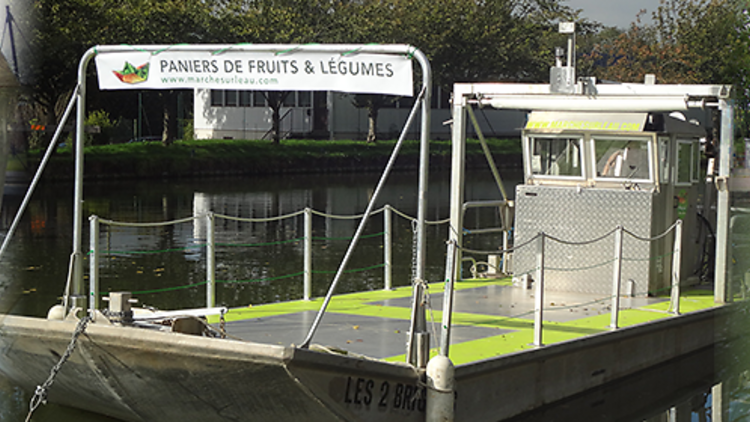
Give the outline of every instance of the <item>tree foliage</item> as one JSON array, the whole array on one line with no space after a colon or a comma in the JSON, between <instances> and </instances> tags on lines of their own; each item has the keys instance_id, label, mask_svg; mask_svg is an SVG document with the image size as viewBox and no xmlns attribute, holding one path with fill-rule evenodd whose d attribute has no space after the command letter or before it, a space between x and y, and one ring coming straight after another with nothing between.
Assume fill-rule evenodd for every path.
<instances>
[{"instance_id":1,"label":"tree foliage","mask_svg":"<svg viewBox=\"0 0 750 422\"><path fill-rule=\"evenodd\" d=\"M733 84L739 107L737 126L741 135L746 136L748 129L748 84L750 80L750 21L742 9L740 0L662 0L652 17L653 24L644 24L639 17L625 32L609 32L610 37L602 37L586 55L592 73L600 79L624 82L641 82L646 74L654 74L659 83L702 84Z\"/></svg>"},{"instance_id":2,"label":"tree foliage","mask_svg":"<svg viewBox=\"0 0 750 422\"><path fill-rule=\"evenodd\" d=\"M645 73L654 73L660 82L691 83L739 83L746 80L749 69L747 17L739 11L740 0L663 0L650 26L637 21L624 31L602 27L581 17L581 11L572 9L560 0L202 0L33 0L32 15L35 25L31 42L35 59L31 65L34 99L44 111L46 122L56 121L75 84L79 57L91 46L105 44L244 43L399 43L415 45L430 58L435 84L449 91L454 82L495 81L547 82L555 46L564 45L564 36L557 33L557 22L576 20L580 51L586 51L579 61L579 72L617 81L641 81ZM377 109L381 105L355 101L364 107ZM165 105L164 116L171 114Z\"/></svg>"}]
</instances>

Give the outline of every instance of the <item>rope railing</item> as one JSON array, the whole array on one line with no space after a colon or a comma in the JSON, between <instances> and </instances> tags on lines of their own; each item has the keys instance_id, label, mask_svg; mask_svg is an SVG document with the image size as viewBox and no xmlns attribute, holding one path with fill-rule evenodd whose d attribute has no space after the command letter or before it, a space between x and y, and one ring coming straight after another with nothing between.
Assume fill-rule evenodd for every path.
<instances>
[{"instance_id":1,"label":"rope railing","mask_svg":"<svg viewBox=\"0 0 750 422\"><path fill-rule=\"evenodd\" d=\"M585 271L606 266L612 264L613 268L612 283L612 294L608 297L597 299L593 303L611 300L611 316L610 329L617 329L619 316L622 278L622 261L639 261L635 258L624 258L623 253L623 235L626 234L639 241L650 242L663 239L674 231L674 246L672 252L650 257L645 260L654 260L672 256L672 284L663 290L671 290L668 312L679 315L680 277L682 233L682 221L678 220L662 233L651 237L643 237L626 230L621 225L602 235L589 240L577 241L563 239L541 232L523 243L499 250L485 251L480 251L459 247L461 252L469 254L506 254L536 244L536 264L533 268L514 272L515 277L535 274L535 307L534 338L533 343L537 346L543 346L542 336L543 328L542 316L544 311L544 304L543 299L545 291L544 283L546 271L570 272ZM605 260L591 265L559 268L545 265L545 239L567 246L580 246L591 245L605 240L614 234L615 238L615 247L614 258ZM530 315L529 311L519 316ZM575 306L586 306L584 303Z\"/></svg>"},{"instance_id":2,"label":"rope railing","mask_svg":"<svg viewBox=\"0 0 750 422\"><path fill-rule=\"evenodd\" d=\"M99 255L116 256L153 255L202 249L206 251L206 280L185 285L135 291L134 294L149 294L167 292L206 286L206 307L215 307L215 288L216 284L269 282L297 277L303 277L304 292L303 299L310 300L312 293L312 275L317 274L330 274L336 271L312 270L312 249L315 242L326 241L352 241L352 236L313 236L312 225L312 216L340 220L354 220L363 218L363 214L349 215L337 215L308 208L278 216L262 217L242 217L213 213L202 214L174 220L142 223L118 221L91 216L90 262L89 283L91 308L98 308L99 297L105 294L99 291ZM216 267L215 260L216 248L251 248L277 246L289 244L302 244L304 257L303 271L275 277L241 280L216 280ZM99 227L103 225L113 227L140 228L155 228L196 222L205 220L206 228L205 241L181 247L151 250L117 250L103 249L99 247ZM305 220L305 234L294 238L265 242L237 242L215 241L215 233L216 219L246 223L270 223L299 217L303 216ZM384 288L390 290L392 286L393 250L392 215L395 214L409 221L415 221L415 218L389 205L385 205L370 214L384 214L384 230L376 233L362 235L360 239L367 239L383 237L384 262L361 268L347 269L345 273L355 273L383 268ZM426 221L426 224L446 224L450 219Z\"/></svg>"}]
</instances>

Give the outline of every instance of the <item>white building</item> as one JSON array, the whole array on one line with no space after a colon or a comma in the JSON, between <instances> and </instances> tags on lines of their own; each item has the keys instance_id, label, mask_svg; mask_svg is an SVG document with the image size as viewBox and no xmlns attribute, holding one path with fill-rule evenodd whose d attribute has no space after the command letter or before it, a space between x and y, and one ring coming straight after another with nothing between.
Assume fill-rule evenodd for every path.
<instances>
[{"instance_id":1,"label":"white building","mask_svg":"<svg viewBox=\"0 0 750 422\"><path fill-rule=\"evenodd\" d=\"M325 91L298 91L288 94L280 113L282 137L334 139L365 139L368 131L367 109L354 107L352 103L353 94ZM197 139L261 139L270 137L272 111L267 105L262 91L247 91L196 89L194 104L194 131ZM504 111L484 109L477 112L477 118L485 136L492 137L519 136L526 119L525 113L517 111ZM390 106L380 109L378 119L378 138L397 139L414 101L413 97L401 97ZM450 113L449 102L450 94L436 88L433 93L431 139L450 139L450 134ZM416 139L419 135L419 126L413 123L407 138Z\"/></svg>"}]
</instances>

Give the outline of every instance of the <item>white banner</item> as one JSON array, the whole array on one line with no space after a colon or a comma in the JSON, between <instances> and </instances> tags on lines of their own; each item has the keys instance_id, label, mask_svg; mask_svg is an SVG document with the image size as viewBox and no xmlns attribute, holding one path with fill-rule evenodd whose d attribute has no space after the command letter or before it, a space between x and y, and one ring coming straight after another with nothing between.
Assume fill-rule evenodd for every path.
<instances>
[{"instance_id":1,"label":"white banner","mask_svg":"<svg viewBox=\"0 0 750 422\"><path fill-rule=\"evenodd\" d=\"M197 88L278 91L282 90L299 91L327 90L355 93L375 93L408 96L413 96L412 69L412 59L403 55L373 54L346 54L308 51L284 53L237 51L227 51L217 54L205 51L163 51L156 54L146 51L133 50L125 52L101 52L95 57L100 90L136 89L164 89Z\"/></svg>"}]
</instances>

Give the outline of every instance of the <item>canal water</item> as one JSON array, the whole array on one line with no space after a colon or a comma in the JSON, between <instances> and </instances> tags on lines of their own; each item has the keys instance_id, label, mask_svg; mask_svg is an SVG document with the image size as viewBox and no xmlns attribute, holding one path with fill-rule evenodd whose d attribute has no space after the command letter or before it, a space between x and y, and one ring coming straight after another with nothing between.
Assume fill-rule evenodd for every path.
<instances>
[{"instance_id":1,"label":"canal water","mask_svg":"<svg viewBox=\"0 0 750 422\"><path fill-rule=\"evenodd\" d=\"M380 175L374 174L336 174L165 181L100 182L86 185L84 209L87 215L94 214L104 219L129 222L152 222L184 219L208 211L253 221L216 218L216 303L232 307L302 298L304 216L290 216L307 207L316 211L313 221L313 296L324 295L359 221L354 217L364 210ZM101 291L134 291L142 305L168 309L205 306L206 255L206 223L203 218L173 225L150 228L101 227ZM671 369L665 365L660 375L671 379L685 367L702 369L679 385L669 382L668 394L646 375L590 397L583 397L518 420L649 420L702 421L711 409L717 381L724 381L722 392L732 409L747 410L749 367L734 351L700 353ZM0 311L25 315L44 316L49 308L58 302L64 286L72 240L72 186L65 184L46 184L35 194L7 256L0 263ZM413 218L416 214L417 174L397 172L390 177L377 208L389 203L397 212L393 219L393 286L409 284L413 268ZM384 213L374 215L348 266L337 292L383 288ZM432 282L443 278L450 187L448 171L431 173L429 200L427 242L426 278ZM0 421L21 421L27 416L29 395L0 376ZM33 421L112 421L105 417L51 404L39 409ZM488 172L469 171L466 200L493 200L502 197ZM466 227L488 227L500 224L500 216L494 208L467 213ZM12 196L5 199L0 217L0 234L7 230L22 197ZM502 245L496 235L466 239L468 248L495 249ZM630 419L617 417L619 408L626 407L635 385L653 388L635 388L642 395L631 398L641 403ZM512 193L522 174L516 172L504 174L507 192ZM89 249L86 227L84 251ZM731 366L732 370L704 370ZM669 420L669 413L682 417Z\"/></svg>"}]
</instances>

